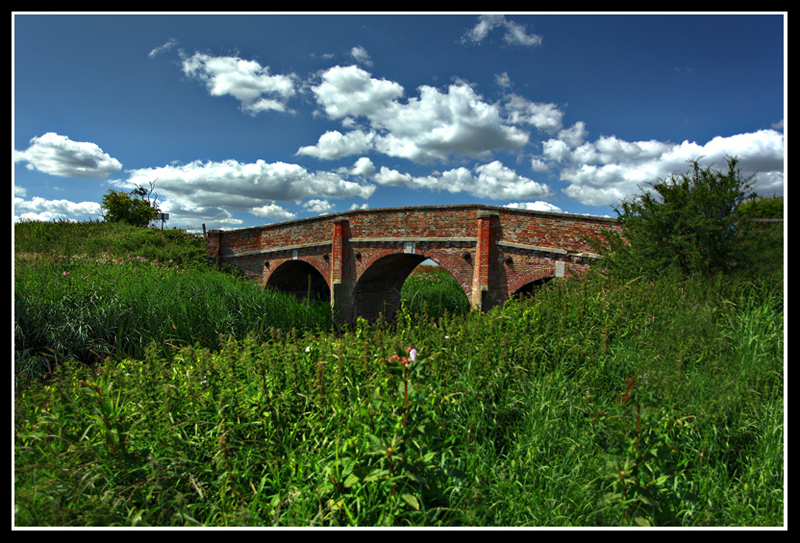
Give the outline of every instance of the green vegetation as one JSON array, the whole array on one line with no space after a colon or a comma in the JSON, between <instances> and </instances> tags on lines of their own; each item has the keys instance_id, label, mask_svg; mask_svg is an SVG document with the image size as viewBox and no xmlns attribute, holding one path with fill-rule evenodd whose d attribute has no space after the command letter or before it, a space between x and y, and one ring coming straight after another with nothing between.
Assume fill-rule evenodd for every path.
<instances>
[{"instance_id":1,"label":"green vegetation","mask_svg":"<svg viewBox=\"0 0 800 543\"><path fill-rule=\"evenodd\" d=\"M460 286L447 271L440 267L419 265L405 282L401 291L401 297L407 314L435 319L442 317L447 313L454 315L462 315L470 312L470 303Z\"/></svg>"},{"instance_id":2,"label":"green vegetation","mask_svg":"<svg viewBox=\"0 0 800 543\"><path fill-rule=\"evenodd\" d=\"M782 217L783 198L757 198L751 191L753 177L743 178L736 158L727 158L727 172L700 167L697 161L690 161L690 171L649 184L651 190L623 201L616 210L619 220L624 226L624 237L610 238L602 265L617 274L622 274L631 278L641 274L658 275L671 268L687 277L696 274L707 276L736 272L740 275L753 275L781 269L782 255L782 225L751 222L753 218ZM764 259L775 261L765 267Z\"/></svg>"},{"instance_id":3,"label":"green vegetation","mask_svg":"<svg viewBox=\"0 0 800 543\"><path fill-rule=\"evenodd\" d=\"M262 290L255 284L210 268L203 239L180 231L138 228L118 223L22 223L15 227L15 349L17 378L32 377L70 358L86 364L97 363L110 356L142 358L147 347L153 342L162 347L200 343L212 349L218 349L220 336L244 339L250 333L266 339L271 328L332 329L330 307L324 304L298 304L288 295L272 290Z\"/></svg>"},{"instance_id":4,"label":"green vegetation","mask_svg":"<svg viewBox=\"0 0 800 543\"><path fill-rule=\"evenodd\" d=\"M122 222L133 226L146 227L155 219L159 209L157 203L157 195L154 196L155 182L151 182L149 191L142 186L138 186L129 193L109 189L103 197L101 206L104 212L104 220L110 222Z\"/></svg>"},{"instance_id":5,"label":"green vegetation","mask_svg":"<svg viewBox=\"0 0 800 543\"><path fill-rule=\"evenodd\" d=\"M175 229L163 230L135 227L123 222L91 221L77 223L64 221L48 222L24 221L14 225L15 268L19 272L31 264L43 261L53 261L62 255L92 259L120 259L137 256L150 260L168 261L172 260L182 266L193 268L202 268L207 265L208 257L205 243L200 236L187 237L183 231Z\"/></svg>"},{"instance_id":6,"label":"green vegetation","mask_svg":"<svg viewBox=\"0 0 800 543\"><path fill-rule=\"evenodd\" d=\"M467 309L462 291L442 271L428 268L412 275L403 288L404 306L394 321L333 327L328 308L257 290L250 283L206 266L201 241L172 230L136 229L113 223L22 223L15 226L15 376L19 385L15 401L15 521L16 526L784 526L784 329L782 263L766 260L759 276L670 272L636 277L599 270L583 280L552 281L537 291L533 299L515 300L484 315Z\"/></svg>"}]
</instances>

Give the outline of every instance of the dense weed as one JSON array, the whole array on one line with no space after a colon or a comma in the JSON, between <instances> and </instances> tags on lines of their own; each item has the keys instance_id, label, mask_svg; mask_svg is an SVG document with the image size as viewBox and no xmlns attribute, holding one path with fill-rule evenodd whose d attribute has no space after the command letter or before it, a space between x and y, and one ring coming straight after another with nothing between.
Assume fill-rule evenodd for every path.
<instances>
[{"instance_id":1,"label":"dense weed","mask_svg":"<svg viewBox=\"0 0 800 543\"><path fill-rule=\"evenodd\" d=\"M437 293L422 295L429 305L416 306L411 293L393 324L360 322L346 329L330 329L301 303L294 321L269 322L254 290L233 279L190 265L115 257L47 258L16 270L17 286L31 309L19 310L17 348L38 355L49 365L48 381L22 389L15 399L15 525L34 526L784 526L784 351L782 286L666 276L653 280L624 281L602 277L548 283L530 300L516 300L486 314L432 306ZM40 352L33 341L52 341Z\"/></svg>"}]
</instances>

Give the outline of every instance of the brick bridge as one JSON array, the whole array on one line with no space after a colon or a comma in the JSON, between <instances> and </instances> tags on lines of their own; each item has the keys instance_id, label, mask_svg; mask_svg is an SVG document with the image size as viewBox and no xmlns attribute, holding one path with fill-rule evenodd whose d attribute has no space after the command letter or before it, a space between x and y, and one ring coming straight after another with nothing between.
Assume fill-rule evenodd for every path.
<instances>
[{"instance_id":1,"label":"brick bridge","mask_svg":"<svg viewBox=\"0 0 800 543\"><path fill-rule=\"evenodd\" d=\"M587 269L591 260L598 258L584 239L598 235L601 230L614 228L614 220L608 218L522 210L480 205L405 207L358 210L249 228L225 231L212 230L207 233L207 245L210 256L218 263L232 264L261 285L292 293L300 298L308 296L329 298L342 322L353 322L358 316L373 321L381 312L387 321L392 318L400 300L400 288L415 266L430 258L450 273L461 286L473 307L484 311L501 304L515 294L555 277L567 277Z\"/></svg>"}]
</instances>

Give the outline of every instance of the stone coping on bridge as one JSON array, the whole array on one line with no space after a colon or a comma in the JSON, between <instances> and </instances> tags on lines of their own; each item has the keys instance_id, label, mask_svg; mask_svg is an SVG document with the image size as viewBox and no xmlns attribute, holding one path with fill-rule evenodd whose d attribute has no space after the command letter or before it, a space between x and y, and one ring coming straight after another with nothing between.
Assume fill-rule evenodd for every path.
<instances>
[{"instance_id":1,"label":"stone coping on bridge","mask_svg":"<svg viewBox=\"0 0 800 543\"><path fill-rule=\"evenodd\" d=\"M525 244L503 241L498 241L497 245L531 251L552 253L577 257L582 258L601 259L600 255L586 251L576 252L557 248L538 246L534 246Z\"/></svg>"},{"instance_id":2,"label":"stone coping on bridge","mask_svg":"<svg viewBox=\"0 0 800 543\"><path fill-rule=\"evenodd\" d=\"M456 237L452 238L436 237L411 237L363 238L349 238L348 242L353 244L368 243L404 243L408 242L419 243L452 243L456 242L477 243L477 237ZM582 258L599 259L600 255L589 252L571 252L563 249L502 241L498 241L497 245L530 251L560 254ZM290 245L254 251L243 252L228 255L229 258L238 258L263 254L296 250L315 247L321 247L331 245L332 241L324 241L311 243Z\"/></svg>"},{"instance_id":3,"label":"stone coping on bridge","mask_svg":"<svg viewBox=\"0 0 800 543\"><path fill-rule=\"evenodd\" d=\"M366 209L356 209L304 218L285 221L250 227L223 230L217 229L208 230L211 232L242 232L248 230L260 230L276 228L283 228L291 225L322 221L333 221L351 216L386 213L441 210L452 209L473 209L477 211L499 212L517 214L522 214L557 219L561 218L573 220L592 221L603 223L615 223L617 219L601 216L564 213L523 209L500 206L493 206L481 204L450 204L446 205L430 205L389 207Z\"/></svg>"}]
</instances>

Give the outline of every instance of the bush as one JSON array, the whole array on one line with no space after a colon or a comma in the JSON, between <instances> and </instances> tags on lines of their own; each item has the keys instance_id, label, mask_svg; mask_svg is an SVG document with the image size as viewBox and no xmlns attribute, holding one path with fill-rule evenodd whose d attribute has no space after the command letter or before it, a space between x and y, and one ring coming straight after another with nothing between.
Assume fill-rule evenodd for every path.
<instances>
[{"instance_id":1,"label":"bush","mask_svg":"<svg viewBox=\"0 0 800 543\"><path fill-rule=\"evenodd\" d=\"M652 191L643 191L641 195L623 201L615 210L623 227L623 236L608 235L603 265L613 272L630 277L640 274L658 275L669 269L675 269L687 277L697 273L707 276L732 272L736 267L750 258L746 251L745 234L748 230L746 218L741 211L742 205L753 198L751 191L753 177L743 178L736 158L727 158L727 172L700 167L696 160L690 162L690 171L650 184Z\"/></svg>"}]
</instances>

